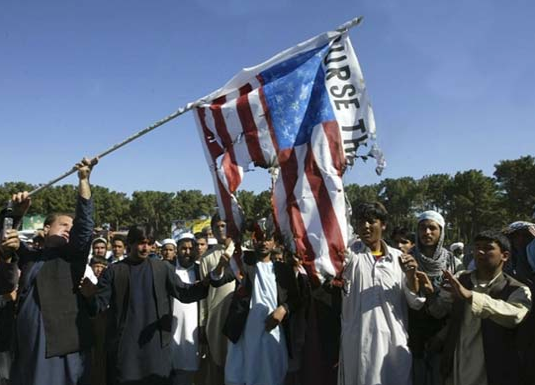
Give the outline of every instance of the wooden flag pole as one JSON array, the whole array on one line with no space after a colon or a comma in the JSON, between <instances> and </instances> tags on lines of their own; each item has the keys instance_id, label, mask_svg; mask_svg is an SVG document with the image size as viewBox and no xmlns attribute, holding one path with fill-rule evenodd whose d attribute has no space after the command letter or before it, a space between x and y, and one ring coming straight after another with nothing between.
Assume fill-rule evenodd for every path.
<instances>
[{"instance_id":1,"label":"wooden flag pole","mask_svg":"<svg viewBox=\"0 0 535 385\"><path fill-rule=\"evenodd\" d=\"M129 137L123 141L112 146L103 152L92 158L95 159L100 159L153 130L183 114L205 102L204 97L194 102L186 104L185 106L180 108L168 116L160 120ZM35 195L37 193L54 184L72 174L76 172L76 166L65 172L65 173L29 192L29 196ZM362 15L343 24L336 29L337 32L344 33L353 27L358 25L362 20Z\"/></svg>"},{"instance_id":2,"label":"wooden flag pole","mask_svg":"<svg viewBox=\"0 0 535 385\"><path fill-rule=\"evenodd\" d=\"M160 120L129 137L123 141L112 146L94 157L92 159L100 159L124 146L129 143L146 134L194 108L203 101L201 100L193 103L189 103L185 106L180 108L168 116ZM56 178L48 182L29 192L29 197L56 183L77 171L75 166L68 171Z\"/></svg>"}]
</instances>

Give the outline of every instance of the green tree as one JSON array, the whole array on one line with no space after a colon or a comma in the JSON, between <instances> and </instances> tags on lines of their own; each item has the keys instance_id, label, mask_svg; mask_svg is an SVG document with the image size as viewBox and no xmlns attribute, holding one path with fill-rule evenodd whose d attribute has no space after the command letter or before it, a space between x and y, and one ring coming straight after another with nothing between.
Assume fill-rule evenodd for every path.
<instances>
[{"instance_id":1,"label":"green tree","mask_svg":"<svg viewBox=\"0 0 535 385\"><path fill-rule=\"evenodd\" d=\"M74 213L75 209L76 199L78 193L76 187L72 185L62 185L58 186L52 187L43 190L34 196L32 198L32 205L29 212L31 214L36 213L46 215L55 212L61 212Z\"/></svg>"},{"instance_id":2,"label":"green tree","mask_svg":"<svg viewBox=\"0 0 535 385\"><path fill-rule=\"evenodd\" d=\"M376 184L370 185L365 185L361 186L357 184L349 184L344 188L347 199L353 208L359 203L364 202L371 202L379 200L379 191L380 187Z\"/></svg>"},{"instance_id":3,"label":"green tree","mask_svg":"<svg viewBox=\"0 0 535 385\"><path fill-rule=\"evenodd\" d=\"M447 211L451 198L448 194L452 180L451 176L447 174L431 174L433 175L424 176L418 183L423 196L422 209L421 211L428 210L433 210L438 212L447 217Z\"/></svg>"},{"instance_id":4,"label":"green tree","mask_svg":"<svg viewBox=\"0 0 535 385\"><path fill-rule=\"evenodd\" d=\"M255 210L254 209L256 197L254 192L245 190L238 190L235 194L239 204L243 211L245 216L252 218L256 216Z\"/></svg>"},{"instance_id":5,"label":"green tree","mask_svg":"<svg viewBox=\"0 0 535 385\"><path fill-rule=\"evenodd\" d=\"M172 213L173 219L194 219L198 218L202 215L206 215L210 216L214 211L216 205L215 201L215 197L213 194L203 195L200 190L182 190L177 192L173 200L173 208Z\"/></svg>"},{"instance_id":6,"label":"green tree","mask_svg":"<svg viewBox=\"0 0 535 385\"><path fill-rule=\"evenodd\" d=\"M160 238L169 236L170 232L171 222L174 219L172 211L174 194L155 191L137 191L133 193L130 208L130 215L134 223L147 223L153 226L156 232L156 236Z\"/></svg>"},{"instance_id":7,"label":"green tree","mask_svg":"<svg viewBox=\"0 0 535 385\"><path fill-rule=\"evenodd\" d=\"M105 223L109 223L114 230L118 230L131 224L130 211L130 201L125 193L119 193L100 186L92 186L92 193L95 209L94 218L96 224L100 226Z\"/></svg>"},{"instance_id":8,"label":"green tree","mask_svg":"<svg viewBox=\"0 0 535 385\"><path fill-rule=\"evenodd\" d=\"M380 187L380 192L379 196L380 200L385 206L389 214L389 221L392 226L402 226L410 228L414 225L415 212L421 207L422 198L422 194L418 184L412 177L404 177L403 178L393 179L388 178L381 182Z\"/></svg>"},{"instance_id":9,"label":"green tree","mask_svg":"<svg viewBox=\"0 0 535 385\"><path fill-rule=\"evenodd\" d=\"M471 170L463 172L458 172L454 177L449 189L448 193L451 197L451 209L447 220L452 228L448 235L451 240L462 240L466 242L470 242L478 232L486 229L495 228L500 228L504 223L504 209L500 207L500 203L497 186L493 178L486 176L479 170Z\"/></svg>"},{"instance_id":10,"label":"green tree","mask_svg":"<svg viewBox=\"0 0 535 385\"><path fill-rule=\"evenodd\" d=\"M495 165L495 170L494 175L496 178L501 197L501 203L507 210L508 223L518 220L529 220L531 217L535 208L535 158L531 156L525 156L515 160L504 160Z\"/></svg>"},{"instance_id":11,"label":"green tree","mask_svg":"<svg viewBox=\"0 0 535 385\"><path fill-rule=\"evenodd\" d=\"M271 191L266 190L255 196L254 206L253 207L253 211L259 218L268 217L273 211L271 202Z\"/></svg>"},{"instance_id":12,"label":"green tree","mask_svg":"<svg viewBox=\"0 0 535 385\"><path fill-rule=\"evenodd\" d=\"M259 194L255 194L254 192L245 190L241 190L236 193L238 202L242 208L246 217L252 219L257 219L267 217L272 214L271 197L271 191L267 190L264 191Z\"/></svg>"}]
</instances>

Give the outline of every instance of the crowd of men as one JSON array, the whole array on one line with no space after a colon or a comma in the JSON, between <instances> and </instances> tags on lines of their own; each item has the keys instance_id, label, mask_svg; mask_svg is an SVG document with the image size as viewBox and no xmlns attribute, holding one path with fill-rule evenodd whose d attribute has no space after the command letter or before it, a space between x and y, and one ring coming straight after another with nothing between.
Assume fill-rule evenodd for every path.
<instances>
[{"instance_id":1,"label":"crowd of men","mask_svg":"<svg viewBox=\"0 0 535 385\"><path fill-rule=\"evenodd\" d=\"M472 241L469 251L459 241L446 248L444 244L447 225L438 211L425 211L418 217L416 232L397 227L387 236L388 212L379 202L359 203L352 215L356 233L346 252L343 271L338 277L313 277L303 258L283 245L270 218L253 221L247 230L250 243L240 245L227 236L225 220L214 214L210 227L196 234L188 232L157 242L152 228L144 223L130 227L126 235L116 234L110 237L95 236L89 178L95 162L84 158L77 166L79 182L76 213L52 213L45 219L42 237L30 247L19 240L17 227L32 202L25 191L12 196L14 228L0 235L0 377L3 385L324 385L487 385L535 384L535 318L531 310L535 260L535 224L517 221L505 229L480 232Z\"/></svg>"}]
</instances>

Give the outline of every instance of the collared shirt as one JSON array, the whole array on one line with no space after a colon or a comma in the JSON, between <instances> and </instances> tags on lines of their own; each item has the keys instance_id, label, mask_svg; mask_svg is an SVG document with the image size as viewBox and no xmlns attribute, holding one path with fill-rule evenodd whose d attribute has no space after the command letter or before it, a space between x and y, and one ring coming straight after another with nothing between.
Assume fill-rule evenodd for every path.
<instances>
[{"instance_id":1,"label":"collared shirt","mask_svg":"<svg viewBox=\"0 0 535 385\"><path fill-rule=\"evenodd\" d=\"M452 376L445 381L447 385L487 385L487 381L481 324L481 319L489 319L506 328L514 328L521 322L528 312L531 306L531 295L529 289L524 286L515 290L506 301L492 298L487 294L502 272L488 282L481 282L477 280L476 273L474 270L469 277L473 285L472 294L472 301L467 301L461 325L459 342L455 351ZM437 305L447 309L451 307L452 297L447 291L442 290L437 298ZM459 272L458 276L464 272Z\"/></svg>"},{"instance_id":2,"label":"collared shirt","mask_svg":"<svg viewBox=\"0 0 535 385\"><path fill-rule=\"evenodd\" d=\"M342 296L341 339L340 362L338 384L343 385L366 385L370 384L397 385L407 385L411 383L412 357L407 345L408 335L407 329L408 323L407 304L414 308L421 308L425 302L425 298L418 296L407 288L405 277L399 262L400 251L389 247L383 243L384 256L377 259L372 255L371 250L362 243L354 243L347 255L347 263L344 269L343 277L346 284L346 290Z\"/></svg>"},{"instance_id":3,"label":"collared shirt","mask_svg":"<svg viewBox=\"0 0 535 385\"><path fill-rule=\"evenodd\" d=\"M118 258L115 258L112 253L111 255L107 256L106 258L109 263L116 263L121 261L125 259L127 255L125 254L124 254Z\"/></svg>"}]
</instances>

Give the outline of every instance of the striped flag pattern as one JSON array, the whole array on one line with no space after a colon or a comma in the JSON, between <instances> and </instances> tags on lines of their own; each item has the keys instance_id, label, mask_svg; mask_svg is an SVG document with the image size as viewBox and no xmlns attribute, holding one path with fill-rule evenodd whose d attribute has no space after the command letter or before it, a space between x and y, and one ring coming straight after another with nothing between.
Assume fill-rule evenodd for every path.
<instances>
[{"instance_id":1,"label":"striped flag pattern","mask_svg":"<svg viewBox=\"0 0 535 385\"><path fill-rule=\"evenodd\" d=\"M289 49L255 67L244 69L223 87L203 99L196 109L195 117L206 157L212 173L220 214L227 220L228 231L231 236L239 235L243 222L243 215L234 194L242 181L245 172L253 166L270 169L272 176L272 200L277 228L290 247L304 258L305 264L315 276L335 276L343 269L344 252L350 238L346 203L342 178L345 169L359 155L359 149L375 139L375 123L358 62L346 32L328 32ZM374 145L371 156L381 155L379 149Z\"/></svg>"}]
</instances>

